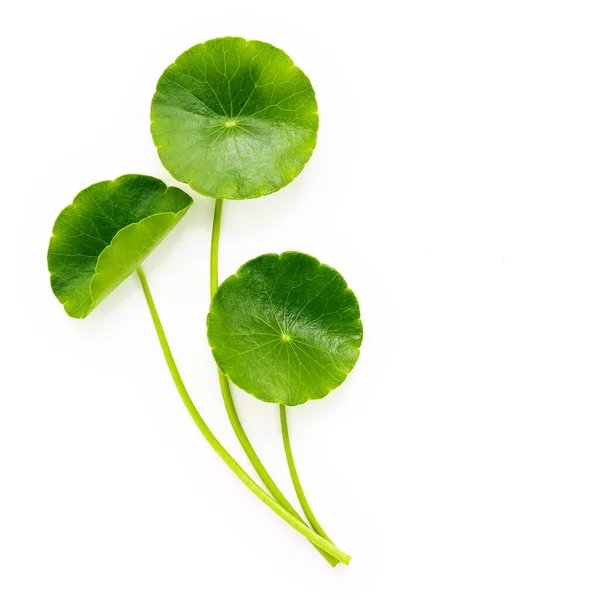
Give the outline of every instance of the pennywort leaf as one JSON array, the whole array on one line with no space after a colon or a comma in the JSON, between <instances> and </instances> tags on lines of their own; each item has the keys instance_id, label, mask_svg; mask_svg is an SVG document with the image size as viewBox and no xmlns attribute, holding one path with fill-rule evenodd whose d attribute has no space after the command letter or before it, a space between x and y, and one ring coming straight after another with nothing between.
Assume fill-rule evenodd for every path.
<instances>
[{"instance_id":1,"label":"pennywort leaf","mask_svg":"<svg viewBox=\"0 0 600 600\"><path fill-rule=\"evenodd\" d=\"M236 274L224 281L213 298L207 320L208 340L219 369L237 386L264 401L292 406L323 397L342 383L358 359L363 332L358 301L340 274L311 256L297 252L287 252L280 255L268 254L260 256L243 265Z\"/></svg>"},{"instance_id":2,"label":"pennywort leaf","mask_svg":"<svg viewBox=\"0 0 600 600\"><path fill-rule=\"evenodd\" d=\"M83 319L111 292L131 274L174 227L192 204L192 199L180 189L167 186L160 180L145 175L126 175L114 180L97 183L81 191L71 204L62 211L55 222L47 256L53 291L70 316Z\"/></svg>"},{"instance_id":3,"label":"pennywort leaf","mask_svg":"<svg viewBox=\"0 0 600 600\"><path fill-rule=\"evenodd\" d=\"M318 124L317 104L310 80L283 51L267 43L235 37L224 37L197 44L182 54L165 71L159 79L151 110L151 132L161 160L171 175L205 196L229 199L248 199L272 193L287 185L301 172L312 153L316 143Z\"/></svg>"}]
</instances>

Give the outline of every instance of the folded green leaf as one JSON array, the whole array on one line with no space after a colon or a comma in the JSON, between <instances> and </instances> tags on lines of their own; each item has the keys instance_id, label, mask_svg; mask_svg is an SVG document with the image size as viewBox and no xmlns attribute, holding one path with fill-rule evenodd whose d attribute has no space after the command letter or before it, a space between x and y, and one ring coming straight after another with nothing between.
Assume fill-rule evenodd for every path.
<instances>
[{"instance_id":1,"label":"folded green leaf","mask_svg":"<svg viewBox=\"0 0 600 600\"><path fill-rule=\"evenodd\" d=\"M291 406L323 397L342 383L358 359L363 332L358 301L340 274L311 256L296 252L287 252L280 255L268 254L260 256L243 265L237 272L222 283L213 299L207 319L208 340L219 368L237 386L263 401L280 403Z\"/></svg>"},{"instance_id":2,"label":"folded green leaf","mask_svg":"<svg viewBox=\"0 0 600 600\"><path fill-rule=\"evenodd\" d=\"M48 250L48 263L53 291L70 316L83 319L111 292L132 273L176 225L192 203L192 199L180 189L167 186L160 180L145 175L126 175L112 181L105 181L92 185L78 194L72 203L62 211L55 222Z\"/></svg>"},{"instance_id":3,"label":"folded green leaf","mask_svg":"<svg viewBox=\"0 0 600 600\"><path fill-rule=\"evenodd\" d=\"M225 37L211 40L193 47L182 54L165 71L158 82L151 109L152 135L161 160L171 175L205 196L230 199L247 199L272 193L287 185L301 172L312 153L316 143L318 124L317 104L314 91L309 79L283 51L267 43L235 37Z\"/></svg>"}]
</instances>

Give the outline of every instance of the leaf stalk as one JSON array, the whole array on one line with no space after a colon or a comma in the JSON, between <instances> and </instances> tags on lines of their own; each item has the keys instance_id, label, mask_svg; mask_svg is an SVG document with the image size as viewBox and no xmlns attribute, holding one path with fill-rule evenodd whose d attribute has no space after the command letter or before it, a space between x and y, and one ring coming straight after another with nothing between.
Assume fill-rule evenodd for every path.
<instances>
[{"instance_id":1,"label":"leaf stalk","mask_svg":"<svg viewBox=\"0 0 600 600\"><path fill-rule=\"evenodd\" d=\"M229 382L226 376L217 368L222 395L227 414L235 434L241 446L256 472L274 499L289 513L304 523L303 519L286 498L268 472L248 438L242 425L234 403ZM223 199L215 199L215 205L211 241L210 268L210 288L211 300L217 291L219 285L218 268L219 244L223 206ZM340 562L335 556L325 552L320 546L314 545L333 568ZM302 507L305 513L310 523L310 517ZM325 539L331 542L329 538L320 534ZM318 522L314 519L319 527Z\"/></svg>"},{"instance_id":2,"label":"leaf stalk","mask_svg":"<svg viewBox=\"0 0 600 600\"><path fill-rule=\"evenodd\" d=\"M144 273L140 266L136 270L139 277L161 347L172 378L185 406L196 425L209 444L233 472L251 492L293 528L305 537L316 546L345 564L349 564L351 557L315 532L303 522L291 514L286 510L254 481L217 439L196 408L180 375L169 345Z\"/></svg>"}]
</instances>

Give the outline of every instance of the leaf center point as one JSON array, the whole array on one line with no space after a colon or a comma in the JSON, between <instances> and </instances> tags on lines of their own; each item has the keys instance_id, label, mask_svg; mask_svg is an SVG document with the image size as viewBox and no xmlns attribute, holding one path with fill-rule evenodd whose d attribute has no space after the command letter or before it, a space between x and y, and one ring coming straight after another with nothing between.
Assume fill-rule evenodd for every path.
<instances>
[{"instance_id":1,"label":"leaf center point","mask_svg":"<svg viewBox=\"0 0 600 600\"><path fill-rule=\"evenodd\" d=\"M289 342L291 341L291 337L290 335L286 333L282 333L281 337L284 342Z\"/></svg>"}]
</instances>

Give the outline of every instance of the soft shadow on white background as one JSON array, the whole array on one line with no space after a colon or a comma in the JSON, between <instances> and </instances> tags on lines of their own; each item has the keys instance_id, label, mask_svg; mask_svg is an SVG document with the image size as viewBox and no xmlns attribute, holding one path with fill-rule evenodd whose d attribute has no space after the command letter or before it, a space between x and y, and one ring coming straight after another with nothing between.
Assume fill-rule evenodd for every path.
<instances>
[{"instance_id":1,"label":"soft shadow on white background","mask_svg":"<svg viewBox=\"0 0 600 600\"><path fill-rule=\"evenodd\" d=\"M5 32L0 38L3 79L1 152L4 165L2 259L3 366L0 381L0 596L8 600L258 598L461 600L598 599L600 592L599 380L600 326L598 167L600 157L599 8L596 2L503 2L335 3L229 2L222 5L186 1L74 3L15 3L4 9ZM221 243L222 279L257 254L295 249L312 254L341 271L360 300L366 332L361 358L346 383L327 398L290 411L291 437L301 477L316 515L339 546L354 557L350 567L330 569L314 549L249 494L208 447L189 418L170 381L138 282L133 276L84 321L69 320L50 291L45 255L54 218L82 187L127 173L146 173L174 184L158 160L149 132L149 105L159 73L189 46L223 34L262 39L283 48L310 77L317 92L321 121L317 150L302 175L282 192L258 200L226 203ZM199 408L225 445L248 467L228 424L204 333L208 299L208 253L213 201L194 194L195 206L144 266L180 369ZM236 390L235 395L247 432L280 486L292 497L279 435L277 410Z\"/></svg>"}]
</instances>

